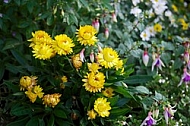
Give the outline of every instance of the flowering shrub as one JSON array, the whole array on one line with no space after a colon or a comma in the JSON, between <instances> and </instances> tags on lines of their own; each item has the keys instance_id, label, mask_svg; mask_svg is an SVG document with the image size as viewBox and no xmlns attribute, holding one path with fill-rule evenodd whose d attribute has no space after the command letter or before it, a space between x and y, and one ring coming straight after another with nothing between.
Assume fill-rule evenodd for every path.
<instances>
[{"instance_id":1,"label":"flowering shrub","mask_svg":"<svg viewBox=\"0 0 190 126\"><path fill-rule=\"evenodd\" d=\"M189 2L184 0L131 0L127 1L123 0L106 0L98 1L94 0L90 1L83 0L61 1L58 0L53 2L51 0L43 1L5 0L0 2L0 28L2 31L0 35L0 57L0 80L0 97L0 124L11 126L30 125L120 125L189 125L189 91L188 87L189 81L189 40Z\"/></svg>"}]
</instances>

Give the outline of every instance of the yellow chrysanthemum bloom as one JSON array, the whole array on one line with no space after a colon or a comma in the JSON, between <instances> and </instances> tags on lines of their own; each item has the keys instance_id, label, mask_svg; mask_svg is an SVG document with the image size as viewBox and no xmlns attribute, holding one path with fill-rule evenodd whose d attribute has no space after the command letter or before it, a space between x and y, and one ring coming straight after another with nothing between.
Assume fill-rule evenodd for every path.
<instances>
[{"instance_id":1,"label":"yellow chrysanthemum bloom","mask_svg":"<svg viewBox=\"0 0 190 126\"><path fill-rule=\"evenodd\" d=\"M64 76L61 78L62 82L68 82L68 80L66 76Z\"/></svg>"},{"instance_id":2,"label":"yellow chrysanthemum bloom","mask_svg":"<svg viewBox=\"0 0 190 126\"><path fill-rule=\"evenodd\" d=\"M91 120L96 118L97 113L92 109L93 110L90 110L87 112L88 118L89 121L91 118Z\"/></svg>"},{"instance_id":3,"label":"yellow chrysanthemum bloom","mask_svg":"<svg viewBox=\"0 0 190 126\"><path fill-rule=\"evenodd\" d=\"M72 60L73 65L77 70L82 66L82 62L80 58L80 56L81 55L77 54L73 56L72 56L71 60Z\"/></svg>"},{"instance_id":4,"label":"yellow chrysanthemum bloom","mask_svg":"<svg viewBox=\"0 0 190 126\"><path fill-rule=\"evenodd\" d=\"M124 68L123 67L123 60L118 60L117 64L115 66L116 70Z\"/></svg>"},{"instance_id":5,"label":"yellow chrysanthemum bloom","mask_svg":"<svg viewBox=\"0 0 190 126\"><path fill-rule=\"evenodd\" d=\"M98 53L97 58L97 59L100 64L101 65L105 67L106 68L110 68L116 65L117 64L119 59L118 56L117 52L111 48L107 47L105 48L100 52Z\"/></svg>"},{"instance_id":6,"label":"yellow chrysanthemum bloom","mask_svg":"<svg viewBox=\"0 0 190 126\"><path fill-rule=\"evenodd\" d=\"M99 71L97 70L101 68L98 63L90 63L86 64L88 65L89 72L90 71L95 73Z\"/></svg>"},{"instance_id":7,"label":"yellow chrysanthemum bloom","mask_svg":"<svg viewBox=\"0 0 190 126\"><path fill-rule=\"evenodd\" d=\"M93 93L97 92L101 92L101 89L104 88L105 77L103 73L99 72L96 73L92 72L90 73L88 73L87 76L83 76L87 79L82 79L83 82L85 82L83 86L85 86L85 89L90 92L95 92Z\"/></svg>"},{"instance_id":8,"label":"yellow chrysanthemum bloom","mask_svg":"<svg viewBox=\"0 0 190 126\"><path fill-rule=\"evenodd\" d=\"M183 18L179 18L178 20L181 24L185 23L185 20Z\"/></svg>"},{"instance_id":9,"label":"yellow chrysanthemum bloom","mask_svg":"<svg viewBox=\"0 0 190 126\"><path fill-rule=\"evenodd\" d=\"M38 95L34 93L30 90L31 91L26 91L25 93L32 103L34 103L36 100L37 96Z\"/></svg>"},{"instance_id":10,"label":"yellow chrysanthemum bloom","mask_svg":"<svg viewBox=\"0 0 190 126\"><path fill-rule=\"evenodd\" d=\"M54 57L54 51L51 47L50 45L44 44L38 44L33 47L33 51L31 52L35 53L33 55L35 58L45 60L50 59L53 55Z\"/></svg>"},{"instance_id":11,"label":"yellow chrysanthemum bloom","mask_svg":"<svg viewBox=\"0 0 190 126\"><path fill-rule=\"evenodd\" d=\"M53 40L52 39L52 38L48 35L49 34L44 31L40 30L39 31L35 31L35 33L32 32L32 34L33 38L32 38L27 41L32 41L30 45L30 47L33 47L37 44L46 44L51 45Z\"/></svg>"},{"instance_id":12,"label":"yellow chrysanthemum bloom","mask_svg":"<svg viewBox=\"0 0 190 126\"><path fill-rule=\"evenodd\" d=\"M34 86L33 91L39 98L42 98L44 93L42 91L43 89L38 85L39 86Z\"/></svg>"},{"instance_id":13,"label":"yellow chrysanthemum bloom","mask_svg":"<svg viewBox=\"0 0 190 126\"><path fill-rule=\"evenodd\" d=\"M178 8L173 4L172 5L172 9L175 11L173 12L178 12Z\"/></svg>"},{"instance_id":14,"label":"yellow chrysanthemum bloom","mask_svg":"<svg viewBox=\"0 0 190 126\"><path fill-rule=\"evenodd\" d=\"M161 32L162 30L162 25L161 25L158 23L154 25L154 30L157 32Z\"/></svg>"},{"instance_id":15,"label":"yellow chrysanthemum bloom","mask_svg":"<svg viewBox=\"0 0 190 126\"><path fill-rule=\"evenodd\" d=\"M110 113L109 110L111 110L110 102L109 101L108 103L106 98L99 98L95 101L94 106L94 110L100 115L98 116L104 117L108 117Z\"/></svg>"},{"instance_id":16,"label":"yellow chrysanthemum bloom","mask_svg":"<svg viewBox=\"0 0 190 126\"><path fill-rule=\"evenodd\" d=\"M115 91L110 87L107 88L106 87L104 91L102 91L103 95L109 98L113 96L114 95L113 91Z\"/></svg>"},{"instance_id":17,"label":"yellow chrysanthemum bloom","mask_svg":"<svg viewBox=\"0 0 190 126\"><path fill-rule=\"evenodd\" d=\"M74 47L75 46L72 39L65 34L63 34L55 36L55 41L52 46L53 46L54 50L58 53L56 54L62 55L66 55L72 53L73 51L72 47Z\"/></svg>"},{"instance_id":18,"label":"yellow chrysanthemum bloom","mask_svg":"<svg viewBox=\"0 0 190 126\"><path fill-rule=\"evenodd\" d=\"M44 103L46 107L49 106L53 108L57 105L60 101L61 94L57 93L53 93L55 94L50 94L44 95L43 99L42 97L43 103L43 105Z\"/></svg>"},{"instance_id":19,"label":"yellow chrysanthemum bloom","mask_svg":"<svg viewBox=\"0 0 190 126\"><path fill-rule=\"evenodd\" d=\"M22 91L23 90L24 92L25 88L27 90L31 90L33 87L34 86L36 85L37 79L36 81L37 77L35 76L30 76L32 77L27 76L23 76L20 80L20 90Z\"/></svg>"},{"instance_id":20,"label":"yellow chrysanthemum bloom","mask_svg":"<svg viewBox=\"0 0 190 126\"><path fill-rule=\"evenodd\" d=\"M76 35L77 39L81 45L86 45L84 46L88 45L90 46L95 45L95 44L98 40L96 36L95 35L97 32L95 28L93 26L89 25L84 25L86 26L79 26L81 27L77 30L76 34L78 35Z\"/></svg>"}]
</instances>

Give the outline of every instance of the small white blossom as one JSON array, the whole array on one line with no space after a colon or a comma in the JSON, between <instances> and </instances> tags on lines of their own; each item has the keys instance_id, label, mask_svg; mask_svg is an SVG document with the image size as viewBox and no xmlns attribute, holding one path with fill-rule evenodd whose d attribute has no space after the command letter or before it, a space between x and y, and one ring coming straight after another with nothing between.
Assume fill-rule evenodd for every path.
<instances>
[{"instance_id":1,"label":"small white blossom","mask_svg":"<svg viewBox=\"0 0 190 126\"><path fill-rule=\"evenodd\" d=\"M142 11L139 7L135 7L131 9L130 14L132 14L136 17L138 17Z\"/></svg>"}]
</instances>

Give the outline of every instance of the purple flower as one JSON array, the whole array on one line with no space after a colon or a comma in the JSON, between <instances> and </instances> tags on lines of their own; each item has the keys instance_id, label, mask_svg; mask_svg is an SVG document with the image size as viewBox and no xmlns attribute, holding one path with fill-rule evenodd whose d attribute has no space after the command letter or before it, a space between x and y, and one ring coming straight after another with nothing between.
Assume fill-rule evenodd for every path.
<instances>
[{"instance_id":1,"label":"purple flower","mask_svg":"<svg viewBox=\"0 0 190 126\"><path fill-rule=\"evenodd\" d=\"M4 0L4 3L8 3L10 1L8 0Z\"/></svg>"},{"instance_id":2,"label":"purple flower","mask_svg":"<svg viewBox=\"0 0 190 126\"><path fill-rule=\"evenodd\" d=\"M149 57L147 50L145 50L142 57L143 62L146 67L148 65Z\"/></svg>"},{"instance_id":3,"label":"purple flower","mask_svg":"<svg viewBox=\"0 0 190 126\"><path fill-rule=\"evenodd\" d=\"M152 126L156 124L156 120L152 117L152 112L149 112L147 117L145 119L140 126L146 125L147 126Z\"/></svg>"},{"instance_id":4,"label":"purple flower","mask_svg":"<svg viewBox=\"0 0 190 126\"><path fill-rule=\"evenodd\" d=\"M190 75L187 71L187 68L184 68L182 77L181 78L180 83L177 85L179 86L184 82L186 85L189 81L190 83Z\"/></svg>"},{"instance_id":5,"label":"purple flower","mask_svg":"<svg viewBox=\"0 0 190 126\"><path fill-rule=\"evenodd\" d=\"M155 59L152 64L152 71L153 71L155 66L159 68L161 70L162 70L162 66L165 67L165 66L161 59L160 58L159 54Z\"/></svg>"},{"instance_id":6,"label":"purple flower","mask_svg":"<svg viewBox=\"0 0 190 126\"><path fill-rule=\"evenodd\" d=\"M174 113L177 111L172 109L176 106L171 107L171 105L168 105L168 107L165 107L164 110L164 116L167 126L168 124L168 119L174 116Z\"/></svg>"}]
</instances>

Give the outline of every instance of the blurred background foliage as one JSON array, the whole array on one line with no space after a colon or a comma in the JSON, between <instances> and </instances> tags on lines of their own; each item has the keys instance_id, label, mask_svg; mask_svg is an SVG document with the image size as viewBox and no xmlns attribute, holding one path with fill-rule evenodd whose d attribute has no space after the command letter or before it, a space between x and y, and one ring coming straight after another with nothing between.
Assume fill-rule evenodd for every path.
<instances>
[{"instance_id":1,"label":"blurred background foliage","mask_svg":"<svg viewBox=\"0 0 190 126\"><path fill-rule=\"evenodd\" d=\"M49 0L2 0L0 3L0 59L0 106L0 124L5 125L16 120L19 113L10 114L10 110L12 105L20 94L13 94L20 91L18 84L21 76L39 73L49 73L39 66L44 63L35 60L28 46L30 44L26 41L32 37L31 33L37 30L44 30L50 34L53 37L58 34L64 33L71 37L74 37L77 28L82 25L91 24L93 20L98 19L100 23L98 38L102 46L110 46L117 50L119 54L123 59L127 59L127 65L133 64L134 71L133 74L137 76L125 82L130 87L131 85L131 91L140 94L136 97L138 101L137 109L133 110L129 110L128 115L131 114L133 118L128 118L126 119L129 125L140 124L147 114L155 100L153 99L157 99L158 103L169 101L172 105L177 104L177 112L175 115L174 119L187 126L190 124L189 115L190 108L189 107L189 90L183 85L177 89L177 86L183 72L184 63L182 54L184 53L185 49L183 44L185 41L189 41L189 26L187 30L183 30L181 25L177 20L182 17L189 24L190 16L190 8L189 1L181 0L169 0L167 5L169 10L171 11L177 27L172 25L168 17L164 16L159 19L158 14L150 17L146 11L152 8L147 3L151 1L145 0L137 5L144 11L137 17L130 13L131 10L134 6L131 0L127 1L123 0L56 0ZM147 26L153 26L156 20L163 25L163 31L148 41L143 41L140 36L140 35ZM161 54L161 58L165 65L162 71L151 71L152 53L159 51ZM142 55L145 48L147 48L150 56L150 61L147 67L142 63ZM149 79L144 78L140 75L149 75L154 78L154 80L147 82ZM109 36L107 39L104 32L107 27L109 30ZM113 20L112 14L116 14L117 22ZM179 9L176 12L172 7L173 4ZM142 78L146 80L141 85ZM26 122L27 118L22 121ZM134 88L138 90L133 91Z\"/></svg>"}]
</instances>

